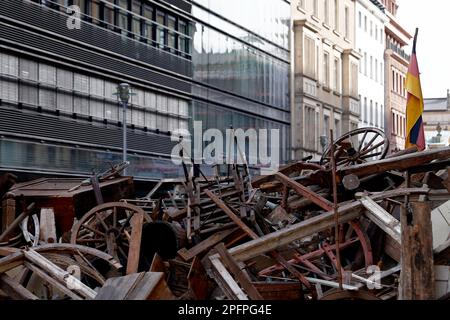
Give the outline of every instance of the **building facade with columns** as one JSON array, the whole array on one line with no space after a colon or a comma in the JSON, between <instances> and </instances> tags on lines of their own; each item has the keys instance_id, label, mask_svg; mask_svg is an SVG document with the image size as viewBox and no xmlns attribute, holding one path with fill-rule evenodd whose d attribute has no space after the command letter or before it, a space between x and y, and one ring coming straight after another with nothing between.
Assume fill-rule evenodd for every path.
<instances>
[{"instance_id":1,"label":"building facade with columns","mask_svg":"<svg viewBox=\"0 0 450 320\"><path fill-rule=\"evenodd\" d=\"M383 4L386 8L385 12L388 18L388 21L385 27L385 52L384 56L385 66L385 132L390 141L390 151L393 152L404 149L406 134L406 113L407 93L405 87L405 82L409 64L410 56L404 52L404 48L410 41L412 37L400 24L396 17L398 6L395 0L382 0Z\"/></svg>"},{"instance_id":2,"label":"building facade with columns","mask_svg":"<svg viewBox=\"0 0 450 320\"><path fill-rule=\"evenodd\" d=\"M335 138L358 127L360 115L358 92L358 67L361 56L355 49L355 1L349 0L297 0L291 2L293 31L292 65L291 118L293 157L296 160L311 156L315 159L319 159L324 150L326 143L329 139L330 129L333 129Z\"/></svg>"},{"instance_id":3,"label":"building facade with columns","mask_svg":"<svg viewBox=\"0 0 450 320\"><path fill-rule=\"evenodd\" d=\"M384 130L384 120L385 106L384 69L385 33L384 31L385 25L388 21L385 13L385 9L381 2L377 0L356 0L355 18L356 22L355 29L355 41L357 50L362 56L359 66L359 79L358 84L361 110L360 127L375 127Z\"/></svg>"}]
</instances>

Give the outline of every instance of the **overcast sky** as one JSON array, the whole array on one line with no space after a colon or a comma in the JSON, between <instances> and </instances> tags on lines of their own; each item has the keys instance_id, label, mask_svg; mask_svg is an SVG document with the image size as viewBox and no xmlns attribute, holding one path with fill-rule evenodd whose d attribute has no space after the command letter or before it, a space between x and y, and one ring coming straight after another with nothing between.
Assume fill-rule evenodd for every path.
<instances>
[{"instance_id":1,"label":"overcast sky","mask_svg":"<svg viewBox=\"0 0 450 320\"><path fill-rule=\"evenodd\" d=\"M417 54L421 77L424 98L439 97L445 97L448 88L450 90L450 1L446 0L398 0L399 5L398 18L401 24L413 35L416 27L420 28L417 46ZM407 52L409 55L411 49L408 47Z\"/></svg>"}]
</instances>

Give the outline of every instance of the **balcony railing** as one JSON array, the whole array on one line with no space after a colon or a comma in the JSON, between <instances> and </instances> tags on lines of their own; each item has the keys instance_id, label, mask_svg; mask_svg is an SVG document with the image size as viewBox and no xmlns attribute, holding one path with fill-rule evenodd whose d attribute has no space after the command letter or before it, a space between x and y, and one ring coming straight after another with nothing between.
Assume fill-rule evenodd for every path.
<instances>
[{"instance_id":1,"label":"balcony railing","mask_svg":"<svg viewBox=\"0 0 450 320\"><path fill-rule=\"evenodd\" d=\"M399 55L403 58L408 61L410 60L410 55L406 54L404 50L402 49L397 45L391 42L388 42L387 47L388 45L388 49L390 49L397 53Z\"/></svg>"}]
</instances>

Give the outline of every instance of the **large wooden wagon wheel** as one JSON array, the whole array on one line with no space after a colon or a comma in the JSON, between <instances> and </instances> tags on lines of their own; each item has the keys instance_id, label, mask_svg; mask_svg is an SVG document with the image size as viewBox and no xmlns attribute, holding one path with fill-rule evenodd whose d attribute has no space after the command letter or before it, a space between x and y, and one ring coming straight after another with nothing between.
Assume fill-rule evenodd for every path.
<instances>
[{"instance_id":1,"label":"large wooden wagon wheel","mask_svg":"<svg viewBox=\"0 0 450 320\"><path fill-rule=\"evenodd\" d=\"M71 243L88 246L107 253L125 265L127 264L129 250L131 242L133 228L132 223L133 217L138 214L144 216L143 210L133 205L120 202L113 202L100 205L92 209L81 218L73 227L71 237Z\"/></svg>"},{"instance_id":2,"label":"large wooden wagon wheel","mask_svg":"<svg viewBox=\"0 0 450 320\"><path fill-rule=\"evenodd\" d=\"M360 128L345 134L334 142L335 156L337 166L348 166L365 163L370 160L379 160L385 157L389 148L389 141L382 130L375 128ZM329 145L321 157L320 164L323 165L330 165L331 161L331 148Z\"/></svg>"}]
</instances>

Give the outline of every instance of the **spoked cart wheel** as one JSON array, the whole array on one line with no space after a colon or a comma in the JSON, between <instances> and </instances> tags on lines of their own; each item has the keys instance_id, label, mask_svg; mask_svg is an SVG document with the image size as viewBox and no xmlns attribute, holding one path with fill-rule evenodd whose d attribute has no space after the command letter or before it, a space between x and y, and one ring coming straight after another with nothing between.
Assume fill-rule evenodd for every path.
<instances>
[{"instance_id":1,"label":"spoked cart wheel","mask_svg":"<svg viewBox=\"0 0 450 320\"><path fill-rule=\"evenodd\" d=\"M334 142L336 165L341 167L350 166L383 159L387 154L389 147L389 141L382 130L375 128L360 128L345 134ZM331 149L329 145L321 157L320 164L324 166L331 166Z\"/></svg>"}]
</instances>

